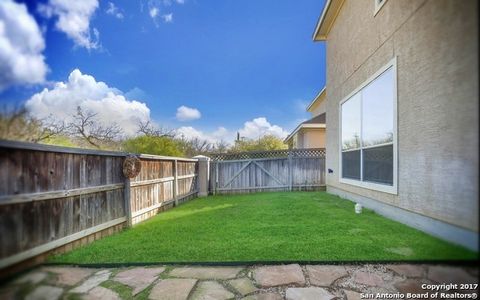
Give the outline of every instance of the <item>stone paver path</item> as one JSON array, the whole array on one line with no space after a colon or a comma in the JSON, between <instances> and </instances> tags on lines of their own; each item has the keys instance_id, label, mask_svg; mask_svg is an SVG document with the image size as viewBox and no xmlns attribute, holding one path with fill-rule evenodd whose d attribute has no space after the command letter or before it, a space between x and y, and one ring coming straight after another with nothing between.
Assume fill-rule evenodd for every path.
<instances>
[{"instance_id":1,"label":"stone paver path","mask_svg":"<svg viewBox=\"0 0 480 300\"><path fill-rule=\"evenodd\" d=\"M156 300L166 299L177 300L183 300L188 299L188 297L197 282L197 279L165 279L161 280L154 286L149 295L149 299Z\"/></svg>"},{"instance_id":2,"label":"stone paver path","mask_svg":"<svg viewBox=\"0 0 480 300\"><path fill-rule=\"evenodd\" d=\"M56 275L53 281L54 284L59 285L73 286L92 274L95 271L92 269L83 268L65 267L60 268L54 267L50 268L45 268L44 270L53 274Z\"/></svg>"},{"instance_id":3,"label":"stone paver path","mask_svg":"<svg viewBox=\"0 0 480 300\"><path fill-rule=\"evenodd\" d=\"M284 285L292 285L303 286L305 283L305 277L301 268L298 264L291 264L289 265L267 266L256 268L254 271L254 278L257 283L262 287L272 287Z\"/></svg>"},{"instance_id":4,"label":"stone paver path","mask_svg":"<svg viewBox=\"0 0 480 300\"><path fill-rule=\"evenodd\" d=\"M199 283L197 287L192 296L192 299L197 300L222 300L233 299L235 295L226 289L223 285L218 282L214 281L205 281Z\"/></svg>"},{"instance_id":5,"label":"stone paver path","mask_svg":"<svg viewBox=\"0 0 480 300\"><path fill-rule=\"evenodd\" d=\"M238 273L243 269L239 267L180 267L172 270L169 274L173 277L189 278L206 279L228 279L235 278Z\"/></svg>"},{"instance_id":6,"label":"stone paver path","mask_svg":"<svg viewBox=\"0 0 480 300\"><path fill-rule=\"evenodd\" d=\"M131 299L158 299L183 300L200 299L205 300L228 299L261 300L310 299L330 300L334 299L351 300L361 300L363 295L376 295L376 293L404 294L411 293L424 294L429 291L422 288L422 284L432 285L446 283L478 283L478 268L470 267L457 267L442 265L385 264L343 265L306 265L291 264L264 266L260 265L232 267L190 266L153 266L122 268L80 268L68 266L59 266L39 267L25 274L12 278L0 286L0 300L21 299L58 299L67 300L71 299L102 300ZM456 287L447 293L478 293L478 290L460 290Z\"/></svg>"},{"instance_id":7,"label":"stone paver path","mask_svg":"<svg viewBox=\"0 0 480 300\"><path fill-rule=\"evenodd\" d=\"M132 288L133 289L132 294L136 295L142 291L152 283L157 277L161 273L166 269L164 267L150 268L138 267L140 268L135 268L122 271L116 274L113 280L117 281Z\"/></svg>"},{"instance_id":8,"label":"stone paver path","mask_svg":"<svg viewBox=\"0 0 480 300\"><path fill-rule=\"evenodd\" d=\"M111 274L111 271L107 270L101 270L97 272L91 277L90 277L80 285L76 287L69 292L74 293L79 293L79 294L88 292L92 289L98 286L102 283L108 280Z\"/></svg>"}]
</instances>

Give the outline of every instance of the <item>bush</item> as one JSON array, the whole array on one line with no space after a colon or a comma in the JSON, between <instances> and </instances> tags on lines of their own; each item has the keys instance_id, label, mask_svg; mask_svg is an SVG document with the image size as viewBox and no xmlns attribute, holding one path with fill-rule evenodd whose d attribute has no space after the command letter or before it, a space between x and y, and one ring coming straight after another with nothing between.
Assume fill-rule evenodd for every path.
<instances>
[{"instance_id":1,"label":"bush","mask_svg":"<svg viewBox=\"0 0 480 300\"><path fill-rule=\"evenodd\" d=\"M180 149L179 143L170 137L162 136L163 137L149 136L140 136L135 138L127 139L124 143L124 151L129 152L137 153L158 155L171 156L182 156L184 155Z\"/></svg>"},{"instance_id":2,"label":"bush","mask_svg":"<svg viewBox=\"0 0 480 300\"><path fill-rule=\"evenodd\" d=\"M287 145L283 143L281 139L275 136L271 135L266 135L256 140L247 139L239 140L235 141L235 144L231 150L234 152L259 151L264 151L275 150L288 149Z\"/></svg>"}]
</instances>

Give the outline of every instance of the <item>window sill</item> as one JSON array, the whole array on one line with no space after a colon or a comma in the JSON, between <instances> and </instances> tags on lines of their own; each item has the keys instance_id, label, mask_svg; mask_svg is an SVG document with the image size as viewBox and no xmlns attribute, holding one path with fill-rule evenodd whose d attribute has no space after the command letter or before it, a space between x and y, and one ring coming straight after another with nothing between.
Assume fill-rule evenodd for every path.
<instances>
[{"instance_id":1,"label":"window sill","mask_svg":"<svg viewBox=\"0 0 480 300\"><path fill-rule=\"evenodd\" d=\"M374 182L368 182L353 180L352 179L340 178L339 181L341 183L367 189L386 193L391 194L398 195L398 189L396 185L392 186L385 185L373 183Z\"/></svg>"}]
</instances>

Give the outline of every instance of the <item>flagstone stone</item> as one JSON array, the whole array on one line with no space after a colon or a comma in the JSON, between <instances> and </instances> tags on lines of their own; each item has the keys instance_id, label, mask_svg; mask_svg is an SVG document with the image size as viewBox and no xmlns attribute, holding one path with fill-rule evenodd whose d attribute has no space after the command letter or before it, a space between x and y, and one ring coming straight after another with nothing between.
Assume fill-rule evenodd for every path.
<instances>
[{"instance_id":1,"label":"flagstone stone","mask_svg":"<svg viewBox=\"0 0 480 300\"><path fill-rule=\"evenodd\" d=\"M237 291L242 295L244 296L251 293L255 292L257 289L253 284L251 280L247 278L238 278L240 279L236 279L228 281L229 284Z\"/></svg>"},{"instance_id":2,"label":"flagstone stone","mask_svg":"<svg viewBox=\"0 0 480 300\"><path fill-rule=\"evenodd\" d=\"M197 281L196 279L163 279L156 284L150 292L149 299L156 300L168 299L171 300L186 300Z\"/></svg>"},{"instance_id":3,"label":"flagstone stone","mask_svg":"<svg viewBox=\"0 0 480 300\"><path fill-rule=\"evenodd\" d=\"M407 279L407 280L400 282L394 284L395 288L400 292L404 294L410 293L414 294L418 294L427 292L427 291L421 288L422 282L410 279Z\"/></svg>"},{"instance_id":4,"label":"flagstone stone","mask_svg":"<svg viewBox=\"0 0 480 300\"><path fill-rule=\"evenodd\" d=\"M259 293L261 294L256 294L252 295L242 298L244 300L283 300L283 298L280 294L276 293Z\"/></svg>"},{"instance_id":5,"label":"flagstone stone","mask_svg":"<svg viewBox=\"0 0 480 300\"><path fill-rule=\"evenodd\" d=\"M107 288L101 287L102 286L98 286L90 290L90 292L82 297L82 299L87 300L119 300L121 299L119 295L115 292Z\"/></svg>"},{"instance_id":6,"label":"flagstone stone","mask_svg":"<svg viewBox=\"0 0 480 300\"><path fill-rule=\"evenodd\" d=\"M348 290L344 290L347 300L361 300L362 298L360 293L354 291Z\"/></svg>"},{"instance_id":7,"label":"flagstone stone","mask_svg":"<svg viewBox=\"0 0 480 300\"><path fill-rule=\"evenodd\" d=\"M354 281L357 283L369 286L381 286L384 282L384 280L379 275L372 273L360 271L354 274Z\"/></svg>"},{"instance_id":8,"label":"flagstone stone","mask_svg":"<svg viewBox=\"0 0 480 300\"><path fill-rule=\"evenodd\" d=\"M311 265L307 265L306 268L310 281L311 285L322 286L329 286L336 280L347 275L348 274L344 266L333 266Z\"/></svg>"},{"instance_id":9,"label":"flagstone stone","mask_svg":"<svg viewBox=\"0 0 480 300\"><path fill-rule=\"evenodd\" d=\"M215 281L207 281L203 282L200 282L195 290L193 294L192 299L197 300L221 300L234 298L235 295L226 289L219 283Z\"/></svg>"},{"instance_id":10,"label":"flagstone stone","mask_svg":"<svg viewBox=\"0 0 480 300\"><path fill-rule=\"evenodd\" d=\"M43 270L56 274L57 276L53 283L63 285L73 286L77 284L93 273L95 269L80 268L70 267L50 267Z\"/></svg>"},{"instance_id":11,"label":"flagstone stone","mask_svg":"<svg viewBox=\"0 0 480 300\"><path fill-rule=\"evenodd\" d=\"M60 298L63 293L63 289L58 287L43 285L36 287L32 292L25 297L25 300L56 300Z\"/></svg>"},{"instance_id":12,"label":"flagstone stone","mask_svg":"<svg viewBox=\"0 0 480 300\"><path fill-rule=\"evenodd\" d=\"M15 281L15 283L19 283L21 284L26 283L37 284L44 280L47 276L47 273L43 272L30 272L20 277L20 278Z\"/></svg>"},{"instance_id":13,"label":"flagstone stone","mask_svg":"<svg viewBox=\"0 0 480 300\"><path fill-rule=\"evenodd\" d=\"M327 289L316 287L308 287L306 288L288 288L286 291L286 299L289 300L302 300L306 299L325 300L330 300L336 297L326 290Z\"/></svg>"},{"instance_id":14,"label":"flagstone stone","mask_svg":"<svg viewBox=\"0 0 480 300\"><path fill-rule=\"evenodd\" d=\"M284 285L292 285L303 286L305 283L305 278L302 271L301 267L297 264L291 264L289 265L284 265L270 266L258 267L254 272L254 279L260 286L265 287L272 287Z\"/></svg>"},{"instance_id":15,"label":"flagstone stone","mask_svg":"<svg viewBox=\"0 0 480 300\"><path fill-rule=\"evenodd\" d=\"M428 270L428 279L440 283L455 283L459 284L464 283L478 283L475 277L471 275L461 268L448 266L430 266Z\"/></svg>"},{"instance_id":16,"label":"flagstone stone","mask_svg":"<svg viewBox=\"0 0 480 300\"><path fill-rule=\"evenodd\" d=\"M174 269L168 274L173 277L189 278L204 279L234 279L237 275L243 268L239 267L180 267Z\"/></svg>"},{"instance_id":17,"label":"flagstone stone","mask_svg":"<svg viewBox=\"0 0 480 300\"><path fill-rule=\"evenodd\" d=\"M119 282L128 286L133 289L132 293L134 296L141 292L153 282L157 277L161 273L166 269L164 267L154 268L150 268L140 267L136 268L130 269L117 273L113 280Z\"/></svg>"},{"instance_id":18,"label":"flagstone stone","mask_svg":"<svg viewBox=\"0 0 480 300\"><path fill-rule=\"evenodd\" d=\"M391 270L400 275L402 275L408 277L420 277L423 275L424 271L424 267L420 265L403 264L399 264L397 265L387 265L387 268Z\"/></svg>"},{"instance_id":19,"label":"flagstone stone","mask_svg":"<svg viewBox=\"0 0 480 300\"><path fill-rule=\"evenodd\" d=\"M96 272L93 276L84 281L81 285L71 290L70 291L70 292L75 293L86 293L90 291L92 289L98 286L102 283L108 280L111 274L111 271L107 270L103 270Z\"/></svg>"}]
</instances>

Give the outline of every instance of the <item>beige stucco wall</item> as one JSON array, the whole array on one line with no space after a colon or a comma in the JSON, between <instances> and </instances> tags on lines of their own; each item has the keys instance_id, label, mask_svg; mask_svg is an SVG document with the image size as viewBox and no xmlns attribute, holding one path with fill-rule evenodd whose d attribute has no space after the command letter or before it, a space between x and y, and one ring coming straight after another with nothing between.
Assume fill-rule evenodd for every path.
<instances>
[{"instance_id":1,"label":"beige stucco wall","mask_svg":"<svg viewBox=\"0 0 480 300\"><path fill-rule=\"evenodd\" d=\"M346 0L328 36L327 43L327 146L327 167L334 170L334 174L327 174L327 185L355 194L387 203L467 229L478 231L478 59L477 0L414 0L388 1L374 18L374 0ZM398 196L339 183L339 102L395 56L397 57L398 113Z\"/></svg>"},{"instance_id":2,"label":"beige stucco wall","mask_svg":"<svg viewBox=\"0 0 480 300\"><path fill-rule=\"evenodd\" d=\"M311 115L312 113L312 117L314 117L326 112L326 101L322 101L317 104L317 102L310 110Z\"/></svg>"},{"instance_id":3,"label":"beige stucco wall","mask_svg":"<svg viewBox=\"0 0 480 300\"><path fill-rule=\"evenodd\" d=\"M312 115L312 117L314 117L321 114L326 112L326 90L322 90L324 91L315 99L313 104L308 110Z\"/></svg>"},{"instance_id":4,"label":"beige stucco wall","mask_svg":"<svg viewBox=\"0 0 480 300\"><path fill-rule=\"evenodd\" d=\"M326 140L325 129L304 129L302 130L303 134L303 148L324 148L325 146Z\"/></svg>"},{"instance_id":5,"label":"beige stucco wall","mask_svg":"<svg viewBox=\"0 0 480 300\"><path fill-rule=\"evenodd\" d=\"M325 129L321 128L306 128L304 129L300 129L292 138L293 143L292 144L292 148L296 149L303 148L324 148L326 144L326 134Z\"/></svg>"}]
</instances>

